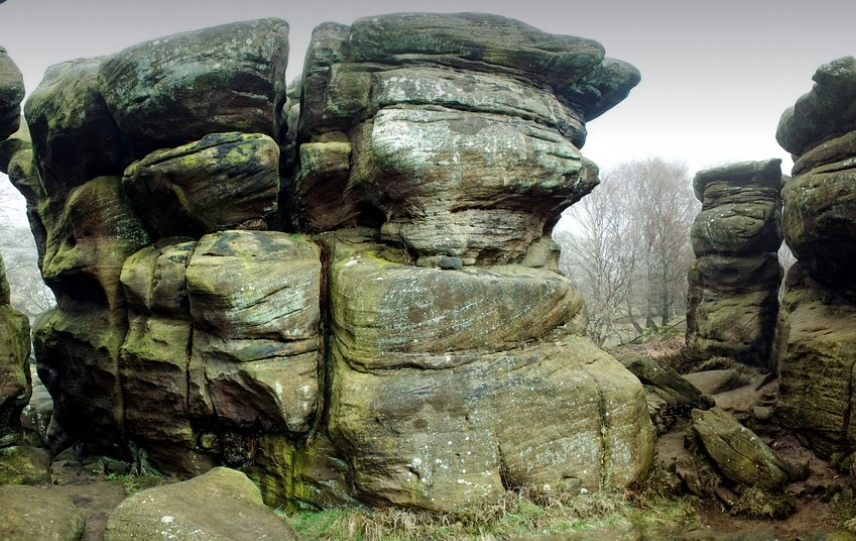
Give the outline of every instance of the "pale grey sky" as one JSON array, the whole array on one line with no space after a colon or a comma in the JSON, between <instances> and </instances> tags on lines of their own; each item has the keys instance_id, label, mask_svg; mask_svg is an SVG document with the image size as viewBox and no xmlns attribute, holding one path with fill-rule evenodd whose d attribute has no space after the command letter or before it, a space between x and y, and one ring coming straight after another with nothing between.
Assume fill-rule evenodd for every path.
<instances>
[{"instance_id":1,"label":"pale grey sky","mask_svg":"<svg viewBox=\"0 0 856 541\"><path fill-rule=\"evenodd\" d=\"M291 3L278 0L8 0L0 5L0 43L21 68L29 91L36 87L48 65L73 58L110 54L132 44L181 31L234 21L270 16L283 18L291 24L289 79L299 72L312 29L324 20L347 24L362 16L405 11L484 11L515 18L549 32L597 39L605 46L607 55L633 63L642 72L642 82L623 103L588 125L589 137L583 153L606 169L623 161L654 156L686 162L691 171L735 161L783 158L786 173L791 165L789 157L776 143L774 135L780 114L812 86L811 77L818 66L839 57L856 54L856 41L852 28L856 5L842 0L816 0L797 5L773 0L720 0L712 3L681 0L589 0L585 1L527 0L339 1L309 0Z\"/></svg>"}]
</instances>

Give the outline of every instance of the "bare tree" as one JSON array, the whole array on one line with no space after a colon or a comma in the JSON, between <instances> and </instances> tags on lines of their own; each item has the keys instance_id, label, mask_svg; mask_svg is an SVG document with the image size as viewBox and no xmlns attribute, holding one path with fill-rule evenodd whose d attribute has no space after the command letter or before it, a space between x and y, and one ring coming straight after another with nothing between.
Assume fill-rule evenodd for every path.
<instances>
[{"instance_id":1,"label":"bare tree","mask_svg":"<svg viewBox=\"0 0 856 541\"><path fill-rule=\"evenodd\" d=\"M609 338L618 336L618 324L622 317L622 309L629 301L640 255L641 244L635 231L628 199L621 197L622 185L604 178L601 185L590 195L578 202L566 216L569 229L558 229L554 234L555 239L563 248L560 266L563 272L576 281L586 299L589 318L588 334L601 347Z\"/></svg>"},{"instance_id":2,"label":"bare tree","mask_svg":"<svg viewBox=\"0 0 856 541\"><path fill-rule=\"evenodd\" d=\"M638 318L643 318L646 326L655 330L676 315L685 311L686 287L686 270L693 257L689 236L690 227L700 205L693 196L691 179L685 165L654 158L621 164L603 175L601 185L590 195L569 209L554 236L563 249L561 270L577 281L586 299L590 319L589 334L601 345L611 337L619 337L621 329L631 326L638 335L644 332Z\"/></svg>"}]
</instances>

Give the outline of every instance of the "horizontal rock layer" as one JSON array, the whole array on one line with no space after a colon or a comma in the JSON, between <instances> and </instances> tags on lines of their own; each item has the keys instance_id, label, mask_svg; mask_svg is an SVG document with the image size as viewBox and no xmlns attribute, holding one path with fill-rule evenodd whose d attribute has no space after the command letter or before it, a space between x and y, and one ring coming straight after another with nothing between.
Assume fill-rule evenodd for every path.
<instances>
[{"instance_id":1,"label":"horizontal rock layer","mask_svg":"<svg viewBox=\"0 0 856 541\"><path fill-rule=\"evenodd\" d=\"M686 341L691 354L702 360L717 356L728 357L743 363L765 368L770 366L778 311L778 289L783 275L776 254L782 242L780 189L782 177L780 159L760 162L745 162L699 172L694 179L695 195L704 204L691 229L691 240L697 259L689 271L688 278L689 285Z\"/></svg>"}]
</instances>

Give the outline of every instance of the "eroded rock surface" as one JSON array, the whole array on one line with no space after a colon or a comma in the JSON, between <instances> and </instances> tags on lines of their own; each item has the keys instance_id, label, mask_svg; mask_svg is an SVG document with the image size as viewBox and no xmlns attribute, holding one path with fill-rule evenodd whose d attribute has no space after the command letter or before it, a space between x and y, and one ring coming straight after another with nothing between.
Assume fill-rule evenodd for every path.
<instances>
[{"instance_id":1,"label":"eroded rock surface","mask_svg":"<svg viewBox=\"0 0 856 541\"><path fill-rule=\"evenodd\" d=\"M460 257L464 265L519 262L532 244L550 232L561 210L589 192L596 183L597 168L582 157L579 150L585 142L585 122L621 100L640 79L634 67L604 58L602 46L592 40L547 34L517 21L483 14L440 15L415 13L362 18L350 26L324 24L315 30L304 67L299 133L300 159L281 197L293 198L298 220L312 232L355 224L380 226L383 241L404 245L417 254L422 264L435 266L440 256Z\"/></svg>"},{"instance_id":2,"label":"eroded rock surface","mask_svg":"<svg viewBox=\"0 0 856 541\"><path fill-rule=\"evenodd\" d=\"M239 23L153 40L106 57L53 67L27 107L33 142L24 128L0 147L0 162L25 197L46 280L57 293L59 307L35 334L40 376L55 399L54 421L85 447L135 460L138 466L191 477L221 464L244 470L257 481L269 505L309 508L362 504L449 510L495 499L508 489L530 484L549 494L628 485L643 476L653 457L653 435L642 386L623 366L583 337L586 321L580 293L557 270L557 247L548 237L562 210L585 195L597 184L597 167L582 156L586 123L622 100L640 78L634 67L605 57L601 45L589 39L551 35L513 20L482 14L399 14L358 20L351 26L326 23L315 30L302 77L286 87L287 23L274 19ZM113 540L153 527L181 537L202 518L146 508L150 501L139 497L111 519Z\"/></svg>"},{"instance_id":3,"label":"eroded rock surface","mask_svg":"<svg viewBox=\"0 0 856 541\"><path fill-rule=\"evenodd\" d=\"M784 214L783 227L785 239L799 262L789 270L783 302L784 341L786 348L781 363L780 400L775 412L785 424L806 434L815 449L825 455L852 451L856 446L856 432L852 420L852 388L854 361L851 351L856 345L853 326L856 321L856 288L853 281L853 267L856 262L856 213L853 209L856 195L856 105L856 58L846 57L822 66L816 71L814 88L783 114L777 135L780 144L795 155L793 177L783 186Z\"/></svg>"},{"instance_id":4,"label":"eroded rock surface","mask_svg":"<svg viewBox=\"0 0 856 541\"><path fill-rule=\"evenodd\" d=\"M782 241L781 226L781 160L771 160L763 162L747 162L699 172L694 179L695 196L704 204L693 225L691 235L694 252L698 258L689 271L689 284L686 341L691 354L700 360L721 356L764 369L770 367L779 305L777 296L782 274L777 254Z\"/></svg>"}]
</instances>

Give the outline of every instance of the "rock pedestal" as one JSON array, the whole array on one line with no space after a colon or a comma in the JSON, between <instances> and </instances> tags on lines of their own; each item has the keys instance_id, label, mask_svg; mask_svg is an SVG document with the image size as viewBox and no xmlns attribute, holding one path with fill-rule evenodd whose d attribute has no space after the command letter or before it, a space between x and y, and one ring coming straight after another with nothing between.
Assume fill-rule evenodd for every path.
<instances>
[{"instance_id":1,"label":"rock pedestal","mask_svg":"<svg viewBox=\"0 0 856 541\"><path fill-rule=\"evenodd\" d=\"M704 204L694 222L691 233L692 245L697 258L688 274L689 284L686 340L690 354L701 361L716 357L727 357L742 363L764 369L770 369L779 306L778 293L782 273L777 254L782 241L781 228L781 160L771 160L762 162L747 162L699 172L694 179L695 196Z\"/></svg>"},{"instance_id":2,"label":"rock pedestal","mask_svg":"<svg viewBox=\"0 0 856 541\"><path fill-rule=\"evenodd\" d=\"M852 451L856 446L856 425L853 421L853 376L856 342L856 286L853 273L856 256L856 115L856 58L846 57L821 66L814 75L815 87L782 115L777 134L778 142L795 156L793 176L783 187L784 212L783 227L785 239L799 261L789 271L782 305L786 347L781 363L781 378L776 413L783 422L807 437L815 448L824 455Z\"/></svg>"},{"instance_id":3,"label":"rock pedestal","mask_svg":"<svg viewBox=\"0 0 856 541\"><path fill-rule=\"evenodd\" d=\"M548 236L563 209L589 192L598 181L596 166L581 156L586 123L622 100L640 78L633 66L605 58L601 45L588 39L550 35L513 20L482 14L400 14L358 20L351 26L324 24L315 30L301 79L284 88L287 23L271 19L238 23L151 41L101 59L83 60L53 68L26 108L32 143L19 131L15 145L0 150L19 189L27 196L45 278L58 294L59 310L36 332L40 374L56 402L58 420L74 438L113 454L132 456L143 466L190 477L221 463L244 470L257 481L270 505L313 508L356 503L452 510L499 497L508 489L529 484L544 492L626 486L644 475L653 455L653 433L641 384L623 366L584 337L585 315L580 294L557 270L557 249Z\"/></svg>"}]
</instances>

